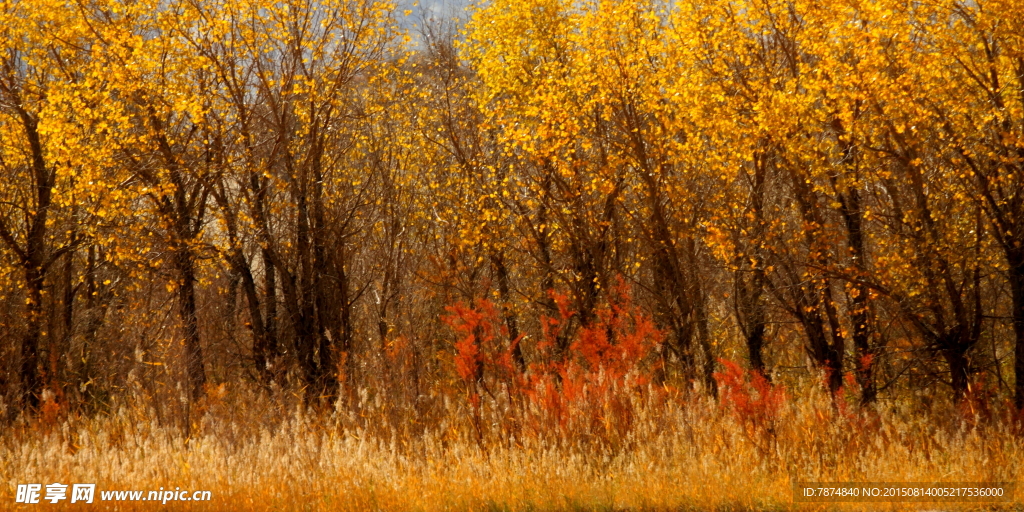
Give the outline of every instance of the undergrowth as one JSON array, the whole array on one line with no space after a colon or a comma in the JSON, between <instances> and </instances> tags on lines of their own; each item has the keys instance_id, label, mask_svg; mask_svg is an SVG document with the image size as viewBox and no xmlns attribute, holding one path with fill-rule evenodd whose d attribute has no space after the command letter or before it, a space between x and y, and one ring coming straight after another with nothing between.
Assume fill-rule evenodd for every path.
<instances>
[{"instance_id":1,"label":"undergrowth","mask_svg":"<svg viewBox=\"0 0 1024 512\"><path fill-rule=\"evenodd\" d=\"M819 378L774 382L729 360L718 361L717 398L686 381L666 376L664 337L624 294L620 294L584 325L566 308L545 323L527 358L517 362L514 353L523 336L510 340L498 308L486 301L451 306L445 318L453 336L448 360L450 380L427 387L405 407L404 346L397 344L387 352L398 386L354 390L331 404L307 405L300 391L226 383L208 388L204 398L175 415L147 396L141 386L112 401L105 412L83 414L68 410L50 396L39 414L21 416L0 432L0 509L59 508L89 510L398 510L402 511L521 510L827 510L979 509L979 504L880 503L822 504L793 503L792 482L1000 482L1021 480L1024 459L1020 435L1010 409L979 389L957 407L917 397L859 406L845 391L831 397ZM19 483L95 483L98 490L154 490L163 487L211 491L213 500L201 503L98 502L91 505L14 505L14 494ZM1021 508L1021 499L988 509Z\"/></svg>"}]
</instances>

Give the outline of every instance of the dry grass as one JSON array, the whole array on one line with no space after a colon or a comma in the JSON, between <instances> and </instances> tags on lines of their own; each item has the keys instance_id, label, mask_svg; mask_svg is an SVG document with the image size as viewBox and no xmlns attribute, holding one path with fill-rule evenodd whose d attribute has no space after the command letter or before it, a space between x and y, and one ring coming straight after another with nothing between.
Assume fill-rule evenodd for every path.
<instances>
[{"instance_id":1,"label":"dry grass","mask_svg":"<svg viewBox=\"0 0 1024 512\"><path fill-rule=\"evenodd\" d=\"M791 481L1021 481L1024 449L1006 420L966 415L938 406L922 411L888 403L857 414L838 409L812 385L806 394L786 398L776 415L760 421L736 414L736 408L692 395L672 394L652 388L627 396L629 403L595 416L583 406L567 412L570 420L550 429L509 428L509 416L497 400L482 407L477 418L454 398L429 418L400 417L364 399L355 412L312 412L243 389L214 394L196 416L190 440L166 416L161 427L153 410L127 404L99 417L20 420L0 434L0 509L15 508L13 496L17 483L97 483L97 489L152 489L177 487L213 491L213 501L204 504L98 502L81 510L420 510L841 510L936 509L936 504L793 504ZM941 510L979 509L980 505L942 505ZM543 422L543 413L525 411L519 417ZM46 504L19 507L60 508ZM1021 508L1018 502L1000 508Z\"/></svg>"}]
</instances>

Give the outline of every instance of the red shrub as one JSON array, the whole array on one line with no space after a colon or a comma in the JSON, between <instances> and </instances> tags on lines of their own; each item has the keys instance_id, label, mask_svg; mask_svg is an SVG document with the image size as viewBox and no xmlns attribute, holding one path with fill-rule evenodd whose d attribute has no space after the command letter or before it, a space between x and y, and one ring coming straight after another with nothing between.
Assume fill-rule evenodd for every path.
<instances>
[{"instance_id":1,"label":"red shrub","mask_svg":"<svg viewBox=\"0 0 1024 512\"><path fill-rule=\"evenodd\" d=\"M441 317L443 321L455 331L458 337L455 343L455 353L454 360L456 371L466 384L484 383L485 372L506 380L511 380L514 373L512 358L512 352L521 339L512 340L506 348L499 347L498 337L505 338L509 332L500 319L499 314L493 303L485 299L478 299L473 307L469 307L462 303L458 303L445 309L451 314Z\"/></svg>"},{"instance_id":2,"label":"red shrub","mask_svg":"<svg viewBox=\"0 0 1024 512\"><path fill-rule=\"evenodd\" d=\"M744 370L738 363L724 359L719 359L720 364L724 367L723 371L714 373L719 389L721 406L729 409L740 421L747 422L755 426L769 427L778 419L781 408L785 401L785 391L783 387L771 384L760 372Z\"/></svg>"},{"instance_id":3,"label":"red shrub","mask_svg":"<svg viewBox=\"0 0 1024 512\"><path fill-rule=\"evenodd\" d=\"M577 339L571 346L571 352L587 366L592 374L603 370L616 382L621 383L624 376L629 372L640 373L642 365L662 341L662 333L656 329L652 320L638 308L634 307L628 286L620 276L616 287L612 291L609 305L597 311L597 321L582 329Z\"/></svg>"},{"instance_id":4,"label":"red shrub","mask_svg":"<svg viewBox=\"0 0 1024 512\"><path fill-rule=\"evenodd\" d=\"M608 304L594 311L594 320L569 335L571 323L577 318L577 312L571 310L569 297L553 290L548 293L558 310L555 317L542 316L533 359L522 374L513 366L512 353L519 340L504 344L499 341L508 335L495 306L486 300L477 300L472 308L460 303L448 308L449 314L442 319L456 332L454 363L458 375L470 388L469 401L478 408L480 398L474 391L477 382L487 391L489 383L506 382L510 401L518 405L519 424L529 426L538 425L563 431L598 433L607 437L610 430L622 435L632 422L633 397L650 381L650 376L662 362L655 355L663 337L651 319L633 304L628 285L621 278L609 294ZM551 350L561 342L567 349L564 353Z\"/></svg>"}]
</instances>

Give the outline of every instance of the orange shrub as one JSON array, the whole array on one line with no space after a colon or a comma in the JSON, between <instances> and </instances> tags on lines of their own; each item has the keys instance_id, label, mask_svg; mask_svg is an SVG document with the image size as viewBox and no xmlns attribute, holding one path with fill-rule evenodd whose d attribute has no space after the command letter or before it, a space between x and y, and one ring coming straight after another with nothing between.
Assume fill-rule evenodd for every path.
<instances>
[{"instance_id":1,"label":"orange shrub","mask_svg":"<svg viewBox=\"0 0 1024 512\"><path fill-rule=\"evenodd\" d=\"M739 421L761 428L770 428L775 424L786 398L784 387L770 383L760 372L743 369L738 363L725 359L718 359L724 371L713 373L719 388L721 407L729 410Z\"/></svg>"}]
</instances>

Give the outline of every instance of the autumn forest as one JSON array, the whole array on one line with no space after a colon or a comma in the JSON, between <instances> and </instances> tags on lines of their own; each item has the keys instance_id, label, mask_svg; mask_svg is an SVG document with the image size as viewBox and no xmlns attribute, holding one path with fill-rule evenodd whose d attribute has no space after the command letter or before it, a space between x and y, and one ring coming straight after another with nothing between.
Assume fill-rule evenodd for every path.
<instances>
[{"instance_id":1,"label":"autumn forest","mask_svg":"<svg viewBox=\"0 0 1024 512\"><path fill-rule=\"evenodd\" d=\"M639 510L792 508L792 481L1012 481L1024 474L1024 5L1015 0L491 0L443 13L368 0L0 0L0 432L0 509L24 481L98 481L111 489L182 485L215 490L210 509L397 510Z\"/></svg>"}]
</instances>

